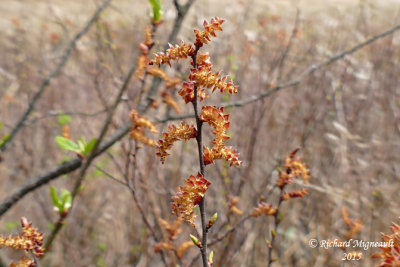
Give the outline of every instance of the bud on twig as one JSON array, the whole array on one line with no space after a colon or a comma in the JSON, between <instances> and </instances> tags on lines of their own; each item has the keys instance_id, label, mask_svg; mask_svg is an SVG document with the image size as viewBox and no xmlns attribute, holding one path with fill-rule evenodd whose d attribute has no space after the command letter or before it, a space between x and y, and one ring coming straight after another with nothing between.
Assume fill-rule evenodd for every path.
<instances>
[{"instance_id":1,"label":"bud on twig","mask_svg":"<svg viewBox=\"0 0 400 267\"><path fill-rule=\"evenodd\" d=\"M214 213L214 214L209 221L207 225L207 229L209 229L213 226L217 219L218 215L218 213Z\"/></svg>"},{"instance_id":2,"label":"bud on twig","mask_svg":"<svg viewBox=\"0 0 400 267\"><path fill-rule=\"evenodd\" d=\"M271 229L271 233L272 237L275 237L276 235L276 231L273 229L272 231Z\"/></svg>"},{"instance_id":3,"label":"bud on twig","mask_svg":"<svg viewBox=\"0 0 400 267\"><path fill-rule=\"evenodd\" d=\"M211 251L209 256L208 259L208 263L210 267L213 265L214 252L212 251Z\"/></svg>"},{"instance_id":4,"label":"bud on twig","mask_svg":"<svg viewBox=\"0 0 400 267\"><path fill-rule=\"evenodd\" d=\"M190 234L190 238L197 247L202 248L202 244L201 243L195 236Z\"/></svg>"}]
</instances>

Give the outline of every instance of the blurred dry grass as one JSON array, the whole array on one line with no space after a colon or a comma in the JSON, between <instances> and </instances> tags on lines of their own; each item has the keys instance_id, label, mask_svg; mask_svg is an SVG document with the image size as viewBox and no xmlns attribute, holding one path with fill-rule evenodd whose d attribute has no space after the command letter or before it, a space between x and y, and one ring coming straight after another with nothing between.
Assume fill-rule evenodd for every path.
<instances>
[{"instance_id":1,"label":"blurred dry grass","mask_svg":"<svg viewBox=\"0 0 400 267\"><path fill-rule=\"evenodd\" d=\"M340 211L345 206L352 219L360 218L364 227L358 239L369 241L380 241L380 232L386 232L391 222L396 221L400 213L399 205L400 85L400 33L395 33L331 65L314 72L295 87L284 89L263 100L241 107L230 109L232 145L240 151L244 166L240 169L229 168L221 163L207 168L207 175L212 182L207 199L208 217L218 210L219 220L210 235L211 241L241 219L229 211L229 200L236 195L240 198L238 207L247 214L257 203L261 195L273 202L277 193L267 194L276 175L276 166L295 147L302 147L302 157L311 169L310 194L305 199L288 201L283 207L283 220L278 234L275 266L341 266L342 251L333 249L310 249L308 243L309 238L324 239L344 238L346 230ZM246 98L260 93L277 84L291 80L307 68L399 23L400 4L396 1L304 1L254 1L227 2L197 1L186 19L179 38L188 41L193 40L192 29L200 27L202 20L217 16L227 19L223 32L205 50L209 50L216 68L232 75L240 86L240 93L235 97L215 96L208 102L223 103ZM105 117L104 107L111 103L131 61L140 53L137 48L148 20L146 13L150 10L146 2L115 0L81 41L61 75L54 79L32 115L0 163L0 197L6 197L28 178L40 174L73 155L59 150L54 140L61 132L56 113L71 112L71 135L74 140L84 136L88 139L96 137ZM20 117L43 78L57 63L69 40L84 24L95 8L92 2L72 1L1 1L0 6L0 89L0 120L5 126L0 133L0 137L10 130ZM154 254L154 244L127 189L91 168L72 213L42 266L162 266L159 254ZM177 144L164 167L160 163L153 149L145 147L137 153L136 186L139 200L160 235L157 218L173 221L169 206L170 197L186 177L197 172L197 154L194 141ZM266 266L268 234L272 226L272 219L263 217L247 221L230 236L210 249L215 250L216 266ZM47 235L56 219L46 185L23 199L0 219L0 233L16 232L16 224L21 216L27 217ZM119 167L124 165L130 141L126 137L108 151L113 156L102 155L95 163L120 178ZM130 109L136 106L140 82L136 80L131 83L124 102L117 111L110 132L127 121ZM173 4L165 0L165 20L156 33L156 52L163 46L175 15ZM293 29L296 12L296 5L300 10L299 29L280 71L279 65ZM51 183L58 188L70 188L76 175L72 173ZM174 113L162 106L146 114L150 118L161 118ZM187 73L186 64L173 64L179 71L167 71L183 78ZM365 258L358 266L373 266L369 257L376 249L363 250ZM198 251L191 247L182 263L189 266ZM184 225L184 232L176 243L187 241L192 228ZM3 257L16 258L11 251L3 251ZM191 113L191 107L184 107L184 113ZM245 181L242 189L238 192L240 181Z\"/></svg>"}]
</instances>

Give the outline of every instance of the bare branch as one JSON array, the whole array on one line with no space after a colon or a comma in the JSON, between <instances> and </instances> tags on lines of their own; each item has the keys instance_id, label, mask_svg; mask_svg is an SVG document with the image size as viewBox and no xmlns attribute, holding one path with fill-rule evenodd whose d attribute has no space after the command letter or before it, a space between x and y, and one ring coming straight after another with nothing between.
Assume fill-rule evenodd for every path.
<instances>
[{"instance_id":1,"label":"bare branch","mask_svg":"<svg viewBox=\"0 0 400 267\"><path fill-rule=\"evenodd\" d=\"M243 106L254 102L278 92L279 90L299 84L302 79L316 70L335 62L347 55L351 54L381 38L385 37L399 30L400 30L400 24L391 29L375 36L338 55L331 58L317 65L313 65L308 68L295 79L273 88L261 94L250 97L239 101L222 104L219 106L230 107ZM64 174L69 173L77 169L81 166L82 162L79 158L63 163L42 175L31 178L15 192L1 202L0 203L0 217L22 198L27 194L31 192L50 181L55 179ZM131 122L128 122L119 128L110 136L101 143L98 150L94 156L97 157L126 135L129 131L132 125ZM162 123L173 120L180 120L186 118L190 118L194 117L194 114L189 114L180 116L161 119L156 120L157 122Z\"/></svg>"},{"instance_id":2,"label":"bare branch","mask_svg":"<svg viewBox=\"0 0 400 267\"><path fill-rule=\"evenodd\" d=\"M277 77L278 84L281 82L283 70L284 68L287 56L289 53L298 30L299 21L300 17L300 10L298 9L297 8L295 21L291 36L290 37L289 42L284 51L282 55L279 63L278 72L278 79Z\"/></svg>"},{"instance_id":3,"label":"bare branch","mask_svg":"<svg viewBox=\"0 0 400 267\"><path fill-rule=\"evenodd\" d=\"M32 178L28 178L28 181L8 197L5 198L0 204L0 217L5 213L22 198L29 193L35 190L45 184L61 176L62 175L70 173L80 168L82 164L82 160L78 158L63 163L51 170L42 175L37 176ZM99 156L128 133L132 125L129 121L128 123L118 129L109 137L102 142L99 148L95 154L95 157Z\"/></svg>"},{"instance_id":4,"label":"bare branch","mask_svg":"<svg viewBox=\"0 0 400 267\"><path fill-rule=\"evenodd\" d=\"M37 102L54 77L58 75L68 61L73 50L75 49L77 41L86 34L91 26L96 20L102 11L110 4L111 0L105 0L102 5L98 7L98 8L91 18L80 32L76 34L72 41L71 41L60 62L56 68L45 78L38 91L36 92L27 109L10 134L9 138L4 142L0 148L0 151L3 152L5 151L8 144L13 140L15 136L22 127L24 123L30 114L33 110Z\"/></svg>"},{"instance_id":5,"label":"bare branch","mask_svg":"<svg viewBox=\"0 0 400 267\"><path fill-rule=\"evenodd\" d=\"M312 65L306 69L299 75L294 79L288 82L282 84L270 89L267 91L258 95L255 95L248 98L233 102L222 104L223 107L234 107L243 106L249 104L253 102L258 101L275 93L282 89L298 85L303 79L309 75L325 66L329 65L343 58L348 55L352 54L362 48L376 41L377 40L392 34L400 29L400 25L397 25L389 30L374 36L348 50L345 51L337 55L332 57L327 60L316 65Z\"/></svg>"},{"instance_id":6,"label":"bare branch","mask_svg":"<svg viewBox=\"0 0 400 267\"><path fill-rule=\"evenodd\" d=\"M4 199L0 204L0 217L22 198L27 194L35 190L43 185L60 176L71 172L77 169L81 166L82 162L80 159L76 159L63 163L45 174L34 178L28 179L27 183L23 185L15 192L10 196Z\"/></svg>"},{"instance_id":7,"label":"bare branch","mask_svg":"<svg viewBox=\"0 0 400 267\"><path fill-rule=\"evenodd\" d=\"M173 28L169 36L167 44L164 45L164 50L168 49L168 43L176 43L176 38L181 28L183 21L187 14L189 9L195 0L190 0L184 5L180 5L177 0L174 0L174 4L177 10L177 16L174 22ZM139 111L142 112L146 111L150 105L155 99L155 96L157 93L162 80L158 77L154 77L152 84L145 98L141 102L139 107ZM166 66L162 66L163 69Z\"/></svg>"},{"instance_id":8,"label":"bare branch","mask_svg":"<svg viewBox=\"0 0 400 267\"><path fill-rule=\"evenodd\" d=\"M110 124L111 124L114 113L122 98L123 93L125 92L128 87L128 85L135 70L136 62L134 61L131 66L123 84L119 90L118 94L114 101L114 102L107 115L106 121L105 121L95 144L92 151L84 162L84 164L81 169L78 176L77 180L76 180L71 194L72 198L72 205L71 210L74 206L74 202L82 183L91 164L96 157L96 153L99 147L100 142L102 141L105 136ZM50 235L51 239L46 244L46 249L50 249L52 243L62 227L64 222L70 213L68 213L60 217L60 221L55 226Z\"/></svg>"}]
</instances>

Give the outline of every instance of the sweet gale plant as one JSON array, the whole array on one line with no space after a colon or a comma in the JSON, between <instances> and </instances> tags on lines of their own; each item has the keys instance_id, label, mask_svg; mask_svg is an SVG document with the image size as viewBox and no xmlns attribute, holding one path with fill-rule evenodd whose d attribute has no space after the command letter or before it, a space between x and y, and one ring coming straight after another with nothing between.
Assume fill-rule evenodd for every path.
<instances>
[{"instance_id":1,"label":"sweet gale plant","mask_svg":"<svg viewBox=\"0 0 400 267\"><path fill-rule=\"evenodd\" d=\"M208 53L199 51L207 44L222 30L223 19L216 17L209 22L205 21L203 25L204 30L194 30L195 38L194 43L186 43L182 41L180 45L170 45L166 52L155 53L153 59L149 59L149 52L154 44L152 36L160 21L153 22L153 29L146 28L144 40L139 46L141 53L138 59L135 76L143 82L147 74L165 80L166 89L160 93L163 102L173 108L179 114L181 109L168 90L181 86L178 93L186 104L192 103L194 112L195 124L182 122L177 125L169 125L166 131L161 134L161 139L157 141L147 137L147 131L157 135L158 131L153 122L142 116L133 108L130 113L130 119L132 123L130 134L132 139L155 148L162 164L164 164L174 143L181 140L196 139L199 158L199 171L185 179L183 185L178 187L171 201L171 211L177 218L172 224L161 218L157 219L168 237L164 240L159 240L154 247L154 252L172 251L180 263L189 247L196 246L200 249L203 267L212 266L214 262L214 251L207 253L207 245L208 233L217 221L218 213L216 212L207 221L205 199L206 193L211 184L211 179L205 177L205 167L219 160L223 160L231 166L240 167L239 153L232 147L226 145L226 141L230 139L228 132L231 122L223 107L210 106L201 104L215 92L234 94L238 93L238 87L226 76L219 72L215 72ZM276 205L261 202L245 216L241 221L262 216L272 216L275 220L271 234L267 242L269 254L268 267L273 263L272 253L278 226L281 220L280 206L283 202L293 198L302 198L308 193L306 189L287 190L294 180L301 177L304 183L308 183L309 171L296 154L300 149L296 149L287 157L274 187L281 191ZM44 236L22 217L23 232L20 236L0 237L0 248L5 247L23 250L30 252L33 259L23 257L19 263L13 263L9 266L37 266L37 258L42 257L44 253L42 246ZM57 136L57 142L61 148L75 152L81 158L88 154L96 142L96 138L88 143L79 140L77 144L70 140L68 124L63 126L62 136ZM189 59L191 68L187 80L182 82L177 78L171 78L160 68L164 63L172 67L172 62L183 59ZM51 196L56 210L60 215L60 225L64 221L72 204L72 198L69 192L65 190L58 196L55 188L51 187ZM196 226L196 206L200 208L201 237L191 234L185 242L179 244L176 240L182 231L182 223L185 222L192 227ZM209 145L203 143L203 124L208 124L214 137ZM245 214L237 206L240 197L233 197L229 206L233 213L240 215ZM44 247L48 248L56 235L52 234ZM153 103L154 108L159 105Z\"/></svg>"},{"instance_id":2,"label":"sweet gale plant","mask_svg":"<svg viewBox=\"0 0 400 267\"><path fill-rule=\"evenodd\" d=\"M7 237L0 235L0 249L4 247L13 249L18 250L22 250L30 253L32 259L26 256L22 257L17 263L13 262L8 266L13 267L34 267L38 265L37 258L44 256L44 250L42 246L44 238L42 233L40 233L38 229L34 228L30 222L24 217L21 218L22 233L18 235L11 236L11 235Z\"/></svg>"},{"instance_id":3,"label":"sweet gale plant","mask_svg":"<svg viewBox=\"0 0 400 267\"><path fill-rule=\"evenodd\" d=\"M142 54L138 61L139 68L136 74L139 79L143 79L145 73L162 78L166 83L167 88L175 87L180 81L171 78L163 71L152 66L160 66L164 64L171 66L171 62L183 59L190 59L190 74L178 92L186 104L191 103L194 110L196 125L182 122L178 125L169 125L166 131L162 133L162 138L157 142L145 136L145 128L154 133L158 132L153 123L147 119L140 116L136 110L131 111L130 118L133 124L131 131L131 138L148 145L156 146L157 154L163 165L170 154L168 152L176 141L196 139L199 158L199 173L191 175L184 180L184 184L178 187L175 194L172 198L171 207L172 213L178 217L172 225L161 219L161 223L168 234L168 240L157 243L154 251L171 250L180 259L188 248L194 244L200 249L203 266L212 266L214 254L212 251L207 255L207 233L217 220L218 214L216 213L207 221L205 209L205 195L211 184L210 179L205 179L205 166L213 163L217 160L224 160L231 166L239 167L242 163L236 150L225 143L230 137L227 133L230 127L229 114L225 113L224 108L199 104L215 92L234 94L238 92L238 87L233 84L232 80L218 72L214 72L209 54L199 50L216 36L218 31L222 31L223 19L216 17L209 22L204 21L204 30L194 30L195 36L195 43L186 43L182 41L180 45L170 46L165 53L161 52L155 54L151 61L148 57L148 50L152 45L151 34L146 29L145 40L140 46ZM275 216L275 228L271 231L272 235L269 245L269 266L272 262L272 250L277 228L279 224L279 208L282 202L292 198L300 198L308 194L306 189L286 191L286 186L292 183L295 178L300 177L307 183L309 176L309 171L296 155L299 149L295 149L286 159L284 169L279 171L279 178L276 185L281 192L277 207L262 202L246 217ZM186 242L178 246L173 242L182 231L180 227L182 220L194 227L196 215L194 210L197 205L200 209L202 236L200 238L190 234L191 242ZM207 123L211 127L214 137L210 146L203 144L202 126ZM178 105L170 96L168 92L164 90L161 94L164 103L170 105L175 111L180 112ZM232 206L242 215L235 202Z\"/></svg>"},{"instance_id":4,"label":"sweet gale plant","mask_svg":"<svg viewBox=\"0 0 400 267\"><path fill-rule=\"evenodd\" d=\"M352 251L337 245L353 240L373 241L376 229L396 213L396 153L385 141L391 141L398 112L395 96L398 73L397 60L398 44L392 34L400 29L399 24L352 47L354 36L368 37L379 25L358 27L360 18L353 16L345 25L358 25L345 36L345 29L339 22L334 35L324 33L297 14L291 37L287 34L288 27L279 14L264 12L251 17L250 28L242 27L216 56L241 82L242 97L224 106L243 106L253 103L252 107L243 108L243 116L255 115L241 128L223 108L207 104L212 93L219 91L226 100L239 91L230 78L217 71L206 49L227 23L217 17L205 22L202 28L194 31L194 38L175 44L176 37L194 0L173 1L177 15L168 38L172 45L153 55L153 36L163 19L162 0L151 0L150 23L148 28L130 27L129 20L112 18L102 12L111 1L105 0L75 37L65 33L75 31L79 23L62 16L54 26L46 16L32 37L32 24L19 17L23 12L10 19L12 30L6 43L1 73L7 90L2 98L3 121L0 125L1 168L12 180L4 179L0 217L26 195L51 181L68 173L69 177L53 185L69 187L74 178L73 190L50 187L50 198L38 199L41 211L21 204L7 220L23 210L26 217L36 216L49 226L46 232L40 232L22 216L22 231L9 232L19 223L5 221L0 239L0 265L21 266L57 265L78 266L84 263L102 266L111 265L192 266L234 266L309 265L320 260L326 265L337 265L336 251L310 249L304 242L307 236L323 237L327 247L336 247L365 265L372 265L368 258L371 253L380 266L400 266L400 227L394 223L381 240L394 245L368 250ZM154 164L164 164L179 141L188 141L197 150L195 168L185 177L179 174L187 170L186 166L175 166L162 174ZM322 182L308 187L309 172L296 149L273 168L272 156L280 153L282 146L292 147L297 140L308 147L316 172L321 174ZM147 114L149 107L156 108L165 104L169 107L158 123L177 119L169 114L193 108L194 115L184 114L182 118L194 118L170 125L162 132ZM134 211L122 193L110 200L110 195L121 192L119 185L125 185L133 197ZM60 160L47 138L57 134L56 142L66 155ZM248 133L252 138L240 140L242 156L227 143ZM270 101L262 101L283 88L297 88ZM178 60L190 68L186 76L173 77L171 69L182 74ZM94 133L103 124L97 138L85 139L79 131L82 124L85 133ZM92 182L97 176L108 177L119 183L115 188L109 186L108 181ZM343 221L332 218L340 208L336 203L346 203L342 210ZM144 41L136 48L136 33L144 30ZM139 152L140 144L148 145L145 159ZM297 225L309 226L287 228L291 215ZM58 115L59 133L48 120L53 120ZM17 145L11 146L19 131L25 128ZM373 46L358 55L353 53L374 42ZM131 140L120 141L130 128ZM393 174L394 179L381 184L382 178ZM58 244L51 250L51 244L61 232ZM241 6L251 9L251 3L242 0ZM14 117L25 110L13 128ZM371 122L388 126L370 128ZM57 221L48 211L53 205ZM242 166L241 159L247 163L238 170L228 166ZM73 70L66 68L68 60L73 62ZM94 165L94 159L101 155L105 157ZM50 84L52 93L43 99ZM21 188L11 193L12 187L21 184ZM177 189L165 185L178 182ZM171 206L165 205L165 197L170 198ZM122 122L129 114L131 123ZM131 77L136 77L139 82L131 83ZM377 153L363 153L370 148ZM117 209L115 203L127 205ZM26 90L37 85L37 91ZM127 114L114 120L116 114ZM20 175L30 176L25 182ZM58 166L45 171L53 163ZM316 190L308 197L308 189ZM343 64L332 66L341 59ZM156 153L161 162L154 161ZM115 95L115 102L107 101ZM2 153L10 150L10 157Z\"/></svg>"},{"instance_id":5,"label":"sweet gale plant","mask_svg":"<svg viewBox=\"0 0 400 267\"><path fill-rule=\"evenodd\" d=\"M162 133L162 139L155 144L143 135L142 128L154 129L151 122L145 121L133 110L130 117L134 125L131 132L131 137L148 145L156 145L161 162L165 163L166 157L170 155L167 151L171 149L175 141L183 140L196 139L198 148L200 171L186 179L184 185L178 187L176 194L172 198L171 209L174 214L191 225L195 226L195 215L194 208L199 205L201 218L202 236L200 240L191 234L191 240L200 249L204 266L212 266L213 258L213 252L207 257L207 233L217 219L216 213L207 224L205 206L205 194L211 183L205 177L205 166L212 163L216 160L223 159L230 163L230 165L240 166L239 154L231 147L226 146L225 141L230 138L226 133L230 126L229 115L224 113L224 109L205 105L200 107L198 103L203 101L209 97L209 93L218 90L222 93L226 92L232 94L238 92L238 87L227 77L213 71L209 54L199 52L202 47L210 42L212 37L216 37L217 32L222 30L223 19L216 17L209 22L203 22L204 30L194 30L195 36L195 43L186 43L182 41L180 45L170 46L165 53L161 52L155 54L153 59L147 64L160 67L163 63L171 66L171 61L183 59L191 59L191 67L188 81L184 82L178 93L187 104L192 103L195 115L196 126L181 122L179 125L170 125L166 132ZM211 148L204 145L202 135L202 127L205 122L213 128L212 132L215 136ZM163 78L168 82L165 75L153 70L147 72ZM146 54L146 49L142 49L142 54ZM140 62L148 62L145 58ZM164 96L164 102L169 103ZM176 105L171 104L177 111Z\"/></svg>"}]
</instances>

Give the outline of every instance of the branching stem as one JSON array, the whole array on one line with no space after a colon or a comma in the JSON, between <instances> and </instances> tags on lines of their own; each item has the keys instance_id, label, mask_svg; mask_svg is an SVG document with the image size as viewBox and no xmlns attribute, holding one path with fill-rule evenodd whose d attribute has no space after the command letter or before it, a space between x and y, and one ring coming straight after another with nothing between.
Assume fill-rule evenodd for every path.
<instances>
[{"instance_id":1,"label":"branching stem","mask_svg":"<svg viewBox=\"0 0 400 267\"><path fill-rule=\"evenodd\" d=\"M270 245L268 249L268 267L270 267L271 266L273 262L272 253L274 245L278 227L280 222L280 207L283 201L284 189L284 187L283 186L280 190L279 200L278 202L277 209L276 213L274 217L274 227L271 233L271 240Z\"/></svg>"},{"instance_id":2,"label":"branching stem","mask_svg":"<svg viewBox=\"0 0 400 267\"><path fill-rule=\"evenodd\" d=\"M203 155L202 134L202 126L203 122L201 120L199 115L198 104L198 99L197 95L198 93L198 89L196 85L194 87L194 98L192 102L194 110L196 122L197 130L197 134L196 139L198 147L199 159L200 168L200 172L203 177L205 176L205 167ZM208 231L206 222L205 201L205 196L203 196L199 205L200 209L202 228L202 246L200 249L202 257L203 266L208 267L207 256L207 237ZM193 63L193 67L197 69L197 64L196 60L198 51L200 47L196 47L195 51L192 57Z\"/></svg>"}]
</instances>

